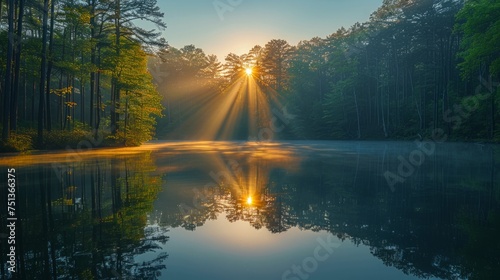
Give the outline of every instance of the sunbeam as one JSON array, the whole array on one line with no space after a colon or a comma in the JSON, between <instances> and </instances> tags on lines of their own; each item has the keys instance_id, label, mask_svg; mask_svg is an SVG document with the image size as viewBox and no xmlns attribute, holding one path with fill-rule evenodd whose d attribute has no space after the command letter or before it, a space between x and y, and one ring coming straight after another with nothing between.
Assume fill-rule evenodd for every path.
<instances>
[{"instance_id":1,"label":"sunbeam","mask_svg":"<svg viewBox=\"0 0 500 280\"><path fill-rule=\"evenodd\" d=\"M198 106L194 106L192 111L185 114L182 120L182 125L171 133L181 139L191 138L210 141L217 140L258 140L267 141L272 140L274 136L272 131L273 123L272 108L280 105L278 93L268 86L261 82L252 67L247 67L242 70L242 74L228 86L219 94L213 93L209 93L205 95L195 95L191 96L188 102L192 104L198 104Z\"/></svg>"}]
</instances>

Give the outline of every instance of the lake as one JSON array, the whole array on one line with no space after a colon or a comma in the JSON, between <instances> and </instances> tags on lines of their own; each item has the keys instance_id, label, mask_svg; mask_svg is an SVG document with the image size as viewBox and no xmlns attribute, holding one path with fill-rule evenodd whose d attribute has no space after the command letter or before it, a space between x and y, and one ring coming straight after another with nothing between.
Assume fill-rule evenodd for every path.
<instances>
[{"instance_id":1,"label":"lake","mask_svg":"<svg viewBox=\"0 0 500 280\"><path fill-rule=\"evenodd\" d=\"M499 145L425 142L382 142L293 141L283 142L152 142L137 148L101 149L0 157L3 181L0 190L1 201L1 275L12 275L7 271L9 249L5 245L9 236L7 206L7 168L15 168L16 198L15 259L18 279L254 279L493 279L500 274L500 179L500 149Z\"/></svg>"}]
</instances>

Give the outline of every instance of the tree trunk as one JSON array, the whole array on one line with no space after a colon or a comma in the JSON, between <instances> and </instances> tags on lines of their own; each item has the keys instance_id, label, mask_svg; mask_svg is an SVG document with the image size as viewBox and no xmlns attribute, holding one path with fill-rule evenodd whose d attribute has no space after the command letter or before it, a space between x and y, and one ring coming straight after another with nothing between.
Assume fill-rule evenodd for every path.
<instances>
[{"instance_id":1,"label":"tree trunk","mask_svg":"<svg viewBox=\"0 0 500 280\"><path fill-rule=\"evenodd\" d=\"M359 109L357 99L356 90L354 87L353 91L354 99L356 108L357 120L357 131L358 129L357 138L359 139L361 138L360 123Z\"/></svg>"},{"instance_id":2,"label":"tree trunk","mask_svg":"<svg viewBox=\"0 0 500 280\"><path fill-rule=\"evenodd\" d=\"M495 98L497 90L498 89L493 88L492 85L492 76L491 73L489 77L490 93L491 111L490 118L491 116L490 125L490 129L491 133L490 134L490 138L493 139L495 138L496 123L495 116L496 112L495 105Z\"/></svg>"},{"instance_id":3,"label":"tree trunk","mask_svg":"<svg viewBox=\"0 0 500 280\"><path fill-rule=\"evenodd\" d=\"M12 81L11 77L12 73L13 46L14 38L14 0L8 0L8 40L7 53L6 70L5 77L4 100L4 111L3 115L2 140L7 141L10 135L10 124L9 120L10 110L10 102Z\"/></svg>"},{"instance_id":4,"label":"tree trunk","mask_svg":"<svg viewBox=\"0 0 500 280\"><path fill-rule=\"evenodd\" d=\"M39 102L38 123L38 131L37 136L38 146L41 146L43 141L43 135L45 111L44 102L45 87L47 70L46 68L47 60L47 42L48 20L48 10L49 0L44 0L42 34L42 40L41 63L41 72L39 94L39 98L40 98Z\"/></svg>"},{"instance_id":5,"label":"tree trunk","mask_svg":"<svg viewBox=\"0 0 500 280\"><path fill-rule=\"evenodd\" d=\"M27 120L27 77L28 76L24 75L23 80L23 121L26 122Z\"/></svg>"},{"instance_id":6,"label":"tree trunk","mask_svg":"<svg viewBox=\"0 0 500 280\"><path fill-rule=\"evenodd\" d=\"M64 118L63 107L63 95L61 92L60 95L58 97L58 115L59 129L62 130L63 130L63 122ZM59 88L62 89L63 79L63 72L60 73L59 82Z\"/></svg>"},{"instance_id":7,"label":"tree trunk","mask_svg":"<svg viewBox=\"0 0 500 280\"><path fill-rule=\"evenodd\" d=\"M115 135L118 129L118 123L120 116L119 112L120 100L120 88L118 84L119 73L115 72L113 76L112 104L111 109L112 110L111 115L111 124L112 134ZM115 49L118 61L120 60L120 56L121 48L120 44L121 30L120 22L121 14L121 4L120 0L116 0L115 7Z\"/></svg>"},{"instance_id":8,"label":"tree trunk","mask_svg":"<svg viewBox=\"0 0 500 280\"><path fill-rule=\"evenodd\" d=\"M384 135L387 139L388 135L385 119L384 114L384 106L383 108L384 99L382 95L382 91L384 90L381 90L380 95L380 104L381 108L380 109L381 113L382 123Z\"/></svg>"},{"instance_id":9,"label":"tree trunk","mask_svg":"<svg viewBox=\"0 0 500 280\"><path fill-rule=\"evenodd\" d=\"M95 137L97 140L97 133L100 125L101 117L102 100L101 95L101 90L100 86L101 82L101 74L99 71L96 76L96 98L97 98L96 103L97 109L96 107L96 112L95 133ZM97 61L97 65L100 65L101 61L101 50L99 47L98 52Z\"/></svg>"},{"instance_id":10,"label":"tree trunk","mask_svg":"<svg viewBox=\"0 0 500 280\"><path fill-rule=\"evenodd\" d=\"M13 91L12 90L11 100L10 129L15 131L17 129L18 107L18 96L20 80L20 66L21 62L22 40L22 31L24 12L24 0L20 0L19 3L18 22L17 26L16 47L14 78Z\"/></svg>"},{"instance_id":11,"label":"tree trunk","mask_svg":"<svg viewBox=\"0 0 500 280\"><path fill-rule=\"evenodd\" d=\"M31 116L30 114L32 126L34 125L35 121L35 102L37 89L36 86L36 80L33 76L32 83L32 90L31 107Z\"/></svg>"},{"instance_id":12,"label":"tree trunk","mask_svg":"<svg viewBox=\"0 0 500 280\"><path fill-rule=\"evenodd\" d=\"M94 68L96 65L96 39L97 41L96 34L96 30L97 26L95 18L95 0L89 1L90 6L91 5L90 25L91 31L91 64ZM90 100L89 109L90 117L89 124L92 129L95 125L94 122L94 102L96 86L96 73L93 69L90 74Z\"/></svg>"},{"instance_id":13,"label":"tree trunk","mask_svg":"<svg viewBox=\"0 0 500 280\"><path fill-rule=\"evenodd\" d=\"M126 146L126 144L128 124L128 93L127 91L126 94L125 114L124 119L125 117L124 132L124 140Z\"/></svg>"},{"instance_id":14,"label":"tree trunk","mask_svg":"<svg viewBox=\"0 0 500 280\"><path fill-rule=\"evenodd\" d=\"M46 88L47 118L47 129L50 133L52 127L51 126L51 104L50 100L51 82L51 74L53 66L53 48L54 26L55 19L54 10L54 0L52 0L51 11L50 31L49 44L49 57L47 73L47 84Z\"/></svg>"},{"instance_id":15,"label":"tree trunk","mask_svg":"<svg viewBox=\"0 0 500 280\"><path fill-rule=\"evenodd\" d=\"M84 83L82 79L80 79L80 94L81 102L80 100L81 108L81 123L85 123L85 101L84 103L85 97L84 99L85 93L85 87Z\"/></svg>"}]
</instances>

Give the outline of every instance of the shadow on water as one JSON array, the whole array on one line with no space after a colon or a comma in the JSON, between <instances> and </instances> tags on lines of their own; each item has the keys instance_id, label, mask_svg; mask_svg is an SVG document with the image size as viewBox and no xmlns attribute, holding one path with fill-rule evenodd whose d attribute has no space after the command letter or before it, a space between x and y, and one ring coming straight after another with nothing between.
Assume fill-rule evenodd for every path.
<instances>
[{"instance_id":1,"label":"shadow on water","mask_svg":"<svg viewBox=\"0 0 500 280\"><path fill-rule=\"evenodd\" d=\"M387 170L397 171L400 162L397 157L409 155L414 148L412 144L395 142L295 142L287 143L213 142L158 142L134 149L119 149L112 153L82 155L79 162L65 161L63 156L55 157L51 163L62 168L20 162L18 200L21 225L18 229L19 279L34 279L43 273L44 278L97 279L157 279L168 265L167 252L168 229L179 228L194 231L212 220L223 217L231 222L244 221L252 228L281 234L294 227L306 231L326 231L341 239L369 247L371 254L381 260L388 267L395 267L407 274L422 278L463 279L494 279L500 272L500 241L500 192L498 168L500 153L497 147L462 144L440 144L412 174L393 188L389 187L384 174ZM1 261L5 264L6 248L2 246ZM2 223L6 221L5 209L1 209ZM1 187L2 197L6 197L6 189Z\"/></svg>"}]
</instances>

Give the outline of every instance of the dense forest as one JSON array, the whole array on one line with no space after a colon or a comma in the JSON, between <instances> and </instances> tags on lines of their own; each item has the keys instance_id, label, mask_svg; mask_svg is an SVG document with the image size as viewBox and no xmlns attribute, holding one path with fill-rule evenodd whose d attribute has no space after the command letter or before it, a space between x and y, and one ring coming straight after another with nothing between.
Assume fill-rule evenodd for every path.
<instances>
[{"instance_id":1,"label":"dense forest","mask_svg":"<svg viewBox=\"0 0 500 280\"><path fill-rule=\"evenodd\" d=\"M284 127L275 139L419 139L446 134L446 139L496 142L500 140L499 114L500 48L500 0L384 0L382 6L371 14L369 21L338 30L325 38L314 38L291 45L285 40L275 39L262 46L257 45L243 55L229 53L221 63L217 58L192 45L176 48L169 46L160 34L166 26L156 0L141 1L135 0L68 0L48 1L5 0L0 5L1 90L2 150L23 150L35 148L64 148L68 146L136 145L151 139L186 139L194 137L185 131L205 126L206 115L219 109L205 105L228 94L228 88L247 74L265 91L271 117ZM147 30L137 23L142 20L151 22L159 30ZM260 129L275 125L265 120L258 123ZM251 135L242 135L238 139L256 139ZM294 116L285 122L281 115ZM195 112L208 111L194 118ZM252 112L246 110L247 118L252 118Z\"/></svg>"},{"instance_id":2,"label":"dense forest","mask_svg":"<svg viewBox=\"0 0 500 280\"><path fill-rule=\"evenodd\" d=\"M161 120L158 129L158 138L190 138L189 134L177 133L190 127L188 120L211 95L228 94L227 88L245 75L245 69L252 68L252 76L266 92L269 99L278 96L280 101L272 113L280 120L279 113L293 115L293 121L280 123L287 127L277 136L281 139L410 139L430 137L435 133L446 134L447 139L474 141L500 141L498 82L500 78L500 0L418 0L385 0L380 8L372 14L368 22L355 24L347 29L341 28L326 38L315 38L303 41L294 47L284 40L271 40L264 46L256 46L243 56L232 53L226 56L224 62L219 62L215 56L205 54L203 50L192 45L177 49L169 46L166 52L149 63L161 93L168 118ZM205 119L200 116L195 124Z\"/></svg>"},{"instance_id":3,"label":"dense forest","mask_svg":"<svg viewBox=\"0 0 500 280\"><path fill-rule=\"evenodd\" d=\"M69 146L134 145L151 139L154 133L155 117L161 116L160 96L152 82L152 78L147 69L147 60L158 48L165 48L166 44L159 31L143 29L136 22L143 20L149 21L160 30L166 27L156 1L120 0L115 1L99 0L39 0L35 1L17 0L1 1L0 10L1 87L2 117L2 145L5 150L24 150L34 148L65 148Z\"/></svg>"}]
</instances>

